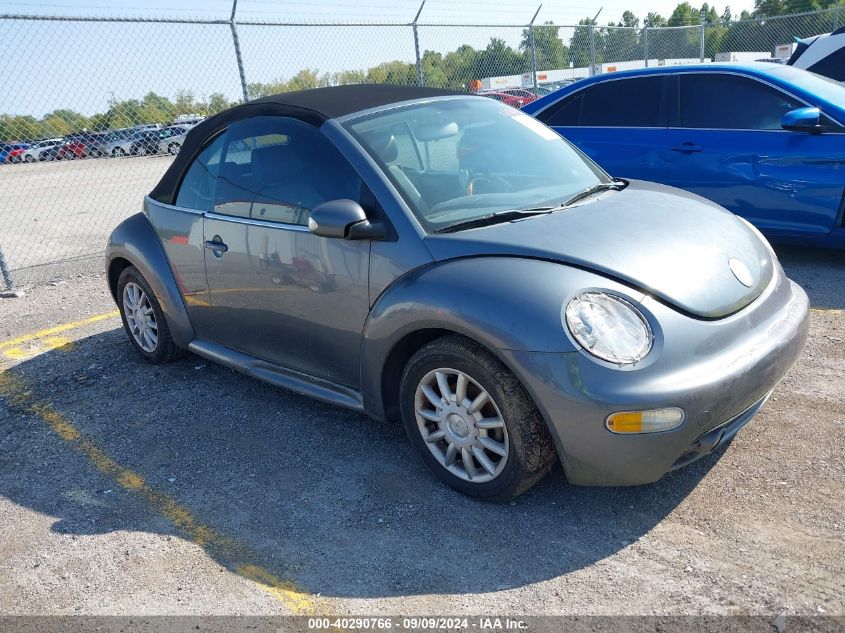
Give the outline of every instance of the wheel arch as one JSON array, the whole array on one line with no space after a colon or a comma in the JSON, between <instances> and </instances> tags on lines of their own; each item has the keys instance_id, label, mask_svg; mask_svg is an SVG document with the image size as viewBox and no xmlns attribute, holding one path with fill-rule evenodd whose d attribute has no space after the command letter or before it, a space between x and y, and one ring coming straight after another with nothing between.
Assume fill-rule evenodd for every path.
<instances>
[{"instance_id":1,"label":"wheel arch","mask_svg":"<svg viewBox=\"0 0 845 633\"><path fill-rule=\"evenodd\" d=\"M148 283L164 313L174 341L180 347L186 347L195 335L179 287L178 281L173 273L157 235L147 217L142 213L137 213L120 223L111 234L106 251L106 273L110 291L114 300L118 304L117 283L123 270L130 265L135 267Z\"/></svg>"},{"instance_id":2,"label":"wheel arch","mask_svg":"<svg viewBox=\"0 0 845 633\"><path fill-rule=\"evenodd\" d=\"M521 371L509 363L507 350L566 352L575 350L564 332L560 317L562 302L572 288L565 280L567 267L546 261L504 257L475 257L436 263L414 271L395 281L377 300L364 327L361 360L361 385L365 409L376 418L388 420L396 418L399 382L407 361L423 345L443 335L459 335L487 350L508 368L531 396L531 391ZM584 271L575 271L580 277Z\"/></svg>"}]
</instances>

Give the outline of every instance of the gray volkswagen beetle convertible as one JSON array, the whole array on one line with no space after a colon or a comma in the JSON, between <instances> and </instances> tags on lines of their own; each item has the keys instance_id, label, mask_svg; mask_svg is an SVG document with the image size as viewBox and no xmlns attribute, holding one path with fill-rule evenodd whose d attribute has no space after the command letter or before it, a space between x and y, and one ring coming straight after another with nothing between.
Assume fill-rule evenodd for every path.
<instances>
[{"instance_id":1,"label":"gray volkswagen beetle convertible","mask_svg":"<svg viewBox=\"0 0 845 633\"><path fill-rule=\"evenodd\" d=\"M648 484L723 445L756 413L802 351L808 329L808 300L802 289L786 277L769 245L751 225L700 197L652 183L614 180L549 128L519 111L487 98L431 89L373 85L329 88L278 95L239 105L206 120L189 131L181 152L144 203L144 209L115 228L106 255L108 281L132 345L151 363L171 362L186 350L283 387L387 420L400 418L423 461L447 484L472 496L506 500L524 491L546 474L558 455L570 483L593 485Z\"/></svg>"}]
</instances>

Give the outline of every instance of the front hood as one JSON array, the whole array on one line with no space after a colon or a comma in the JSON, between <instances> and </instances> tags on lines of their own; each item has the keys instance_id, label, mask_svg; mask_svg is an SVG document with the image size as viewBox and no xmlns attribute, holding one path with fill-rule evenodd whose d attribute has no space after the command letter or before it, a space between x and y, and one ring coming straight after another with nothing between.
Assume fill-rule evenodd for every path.
<instances>
[{"instance_id":1,"label":"front hood","mask_svg":"<svg viewBox=\"0 0 845 633\"><path fill-rule=\"evenodd\" d=\"M719 318L740 310L760 295L772 278L774 265L770 250L756 232L732 214L702 198L673 188L633 180L622 192L609 192L575 207L546 215L447 234L428 236L426 242L436 260L473 256L513 256L546 259L591 269L637 287L697 317Z\"/></svg>"}]
</instances>

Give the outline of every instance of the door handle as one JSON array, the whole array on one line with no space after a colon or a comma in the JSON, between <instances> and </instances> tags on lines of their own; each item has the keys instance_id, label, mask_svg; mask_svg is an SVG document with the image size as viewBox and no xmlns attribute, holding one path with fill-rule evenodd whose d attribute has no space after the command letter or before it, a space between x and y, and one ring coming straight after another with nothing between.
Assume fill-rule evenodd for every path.
<instances>
[{"instance_id":1,"label":"door handle","mask_svg":"<svg viewBox=\"0 0 845 633\"><path fill-rule=\"evenodd\" d=\"M205 248L211 250L216 257L221 257L223 253L228 252L228 247L222 240L219 235L215 235L211 241L205 241L204 244Z\"/></svg>"},{"instance_id":2,"label":"door handle","mask_svg":"<svg viewBox=\"0 0 845 633\"><path fill-rule=\"evenodd\" d=\"M677 146L670 148L674 151L686 153L702 152L702 147L691 142L685 142Z\"/></svg>"}]
</instances>

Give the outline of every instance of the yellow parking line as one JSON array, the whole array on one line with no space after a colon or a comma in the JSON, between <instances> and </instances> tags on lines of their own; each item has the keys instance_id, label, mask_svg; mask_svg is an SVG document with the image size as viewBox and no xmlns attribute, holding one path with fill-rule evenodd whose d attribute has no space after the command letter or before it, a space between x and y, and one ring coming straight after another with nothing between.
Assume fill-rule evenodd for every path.
<instances>
[{"instance_id":1,"label":"yellow parking line","mask_svg":"<svg viewBox=\"0 0 845 633\"><path fill-rule=\"evenodd\" d=\"M53 336L60 333L87 325L119 316L119 312L116 310L110 312L97 315L80 320L66 323L8 340L0 342L0 349L18 346L24 343Z\"/></svg>"},{"instance_id":2,"label":"yellow parking line","mask_svg":"<svg viewBox=\"0 0 845 633\"><path fill-rule=\"evenodd\" d=\"M200 522L189 510L170 495L158 491L148 484L140 474L122 465L110 457L71 422L48 403L40 401L23 380L5 371L0 371L0 394L10 405L39 418L49 426L56 435L84 457L104 475L121 488L139 496L147 502L154 512L167 519L184 533L190 542L207 549L237 574L255 583L277 600L293 614L309 614L315 612L315 601L311 595L299 589L292 581L281 579L265 569L251 562L255 557L249 548L215 529Z\"/></svg>"}]
</instances>

